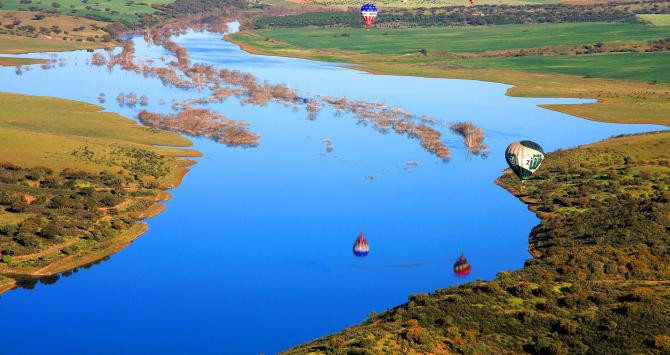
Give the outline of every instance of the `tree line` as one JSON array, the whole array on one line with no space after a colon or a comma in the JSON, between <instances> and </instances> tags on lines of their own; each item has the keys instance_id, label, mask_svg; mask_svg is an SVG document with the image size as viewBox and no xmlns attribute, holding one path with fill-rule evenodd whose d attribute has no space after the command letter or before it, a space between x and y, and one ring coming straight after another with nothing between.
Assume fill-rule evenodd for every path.
<instances>
[{"instance_id":1,"label":"tree line","mask_svg":"<svg viewBox=\"0 0 670 355\"><path fill-rule=\"evenodd\" d=\"M413 9L385 8L378 14L375 23L383 27L416 27L513 24L543 23L592 22L614 22L637 23L642 21L635 15L645 13L670 13L670 0L658 0L651 2L605 3L586 5L545 4L515 6L503 5L484 5L472 7L458 6ZM346 11L319 11L287 16L272 16L255 19L252 26L257 29L305 27L311 26L324 27L360 27L360 15L357 8L351 8Z\"/></svg>"}]
</instances>

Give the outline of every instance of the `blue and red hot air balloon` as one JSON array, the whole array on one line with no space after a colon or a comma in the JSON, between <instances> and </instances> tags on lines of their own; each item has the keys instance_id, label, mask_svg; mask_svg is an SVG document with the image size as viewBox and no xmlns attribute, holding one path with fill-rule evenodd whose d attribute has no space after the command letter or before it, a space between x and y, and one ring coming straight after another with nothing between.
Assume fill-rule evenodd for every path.
<instances>
[{"instance_id":1,"label":"blue and red hot air balloon","mask_svg":"<svg viewBox=\"0 0 670 355\"><path fill-rule=\"evenodd\" d=\"M363 20L365 24L365 27L369 29L374 21L377 15L377 10L376 6L372 3L365 3L361 8L360 12Z\"/></svg>"},{"instance_id":2,"label":"blue and red hot air balloon","mask_svg":"<svg viewBox=\"0 0 670 355\"><path fill-rule=\"evenodd\" d=\"M359 257L363 257L367 256L370 250L369 246L367 242L363 233L364 232L361 232L358 237L353 247L353 252L355 256Z\"/></svg>"},{"instance_id":3,"label":"blue and red hot air balloon","mask_svg":"<svg viewBox=\"0 0 670 355\"><path fill-rule=\"evenodd\" d=\"M458 276L465 276L469 275L471 271L471 267L464 255L464 253L462 253L460 257L455 263L453 267L453 269L454 273Z\"/></svg>"}]
</instances>

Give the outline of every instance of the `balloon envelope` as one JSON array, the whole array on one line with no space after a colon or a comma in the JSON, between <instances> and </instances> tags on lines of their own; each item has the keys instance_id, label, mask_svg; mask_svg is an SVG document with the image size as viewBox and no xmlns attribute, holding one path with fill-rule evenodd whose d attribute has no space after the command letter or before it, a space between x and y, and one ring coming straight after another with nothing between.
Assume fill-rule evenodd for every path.
<instances>
[{"instance_id":1,"label":"balloon envelope","mask_svg":"<svg viewBox=\"0 0 670 355\"><path fill-rule=\"evenodd\" d=\"M371 3L365 3L361 8L360 12L364 22L366 28L370 28L377 15L377 9L375 5Z\"/></svg>"},{"instance_id":2,"label":"balloon envelope","mask_svg":"<svg viewBox=\"0 0 670 355\"><path fill-rule=\"evenodd\" d=\"M353 252L355 256L361 257L365 257L369 253L370 249L368 244L365 238L363 233L361 232L358 237L353 247Z\"/></svg>"},{"instance_id":3,"label":"balloon envelope","mask_svg":"<svg viewBox=\"0 0 670 355\"><path fill-rule=\"evenodd\" d=\"M506 160L509 166L522 181L528 179L540 166L544 158L544 151L540 145L532 141L527 140L523 140L512 143L508 146L505 153Z\"/></svg>"},{"instance_id":4,"label":"balloon envelope","mask_svg":"<svg viewBox=\"0 0 670 355\"><path fill-rule=\"evenodd\" d=\"M455 263L453 267L453 269L454 273L458 276L465 276L469 275L471 271L471 267L469 263L465 257L463 253L462 253L460 257Z\"/></svg>"}]
</instances>

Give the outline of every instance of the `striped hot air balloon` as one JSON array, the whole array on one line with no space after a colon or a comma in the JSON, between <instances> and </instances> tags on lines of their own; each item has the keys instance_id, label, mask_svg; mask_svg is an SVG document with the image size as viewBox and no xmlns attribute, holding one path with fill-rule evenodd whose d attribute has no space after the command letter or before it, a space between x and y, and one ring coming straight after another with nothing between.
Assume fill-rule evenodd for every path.
<instances>
[{"instance_id":1,"label":"striped hot air balloon","mask_svg":"<svg viewBox=\"0 0 670 355\"><path fill-rule=\"evenodd\" d=\"M355 256L359 257L363 257L367 256L370 250L369 246L367 242L363 233L364 232L361 232L358 237L353 247L353 252Z\"/></svg>"},{"instance_id":2,"label":"striped hot air balloon","mask_svg":"<svg viewBox=\"0 0 670 355\"><path fill-rule=\"evenodd\" d=\"M523 181L529 178L540 166L544 158L544 152L541 146L534 142L527 140L522 140L511 144L506 148L505 157L508 164L518 177Z\"/></svg>"},{"instance_id":3,"label":"striped hot air balloon","mask_svg":"<svg viewBox=\"0 0 670 355\"><path fill-rule=\"evenodd\" d=\"M366 3L361 7L360 12L366 28L370 28L377 15L377 9L375 5L371 3Z\"/></svg>"},{"instance_id":4,"label":"striped hot air balloon","mask_svg":"<svg viewBox=\"0 0 670 355\"><path fill-rule=\"evenodd\" d=\"M469 275L471 271L471 267L464 255L464 253L462 253L460 257L455 263L453 267L453 269L454 273L458 276L465 276Z\"/></svg>"}]
</instances>

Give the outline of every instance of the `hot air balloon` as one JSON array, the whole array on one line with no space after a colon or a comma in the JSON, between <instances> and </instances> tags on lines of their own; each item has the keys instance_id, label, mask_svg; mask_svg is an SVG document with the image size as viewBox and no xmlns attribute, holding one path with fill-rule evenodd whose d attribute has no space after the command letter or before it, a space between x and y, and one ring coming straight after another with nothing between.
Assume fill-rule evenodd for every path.
<instances>
[{"instance_id":1,"label":"hot air balloon","mask_svg":"<svg viewBox=\"0 0 670 355\"><path fill-rule=\"evenodd\" d=\"M471 5L475 5L475 2L477 1L473 0L469 0L469 1Z\"/></svg>"},{"instance_id":2,"label":"hot air balloon","mask_svg":"<svg viewBox=\"0 0 670 355\"><path fill-rule=\"evenodd\" d=\"M464 255L464 253L462 253L460 257L455 263L453 267L453 269L454 273L458 276L465 276L469 275L471 271L471 267Z\"/></svg>"},{"instance_id":3,"label":"hot air balloon","mask_svg":"<svg viewBox=\"0 0 670 355\"><path fill-rule=\"evenodd\" d=\"M377 9L375 5L371 3L365 3L361 8L360 12L365 24L365 27L369 29L371 26L377 15Z\"/></svg>"},{"instance_id":4,"label":"hot air balloon","mask_svg":"<svg viewBox=\"0 0 670 355\"><path fill-rule=\"evenodd\" d=\"M353 252L355 256L359 257L363 257L367 256L370 250L369 246L367 242L363 233L364 232L361 232L358 237L353 247Z\"/></svg>"},{"instance_id":5,"label":"hot air balloon","mask_svg":"<svg viewBox=\"0 0 670 355\"><path fill-rule=\"evenodd\" d=\"M522 140L509 145L505 153L505 157L507 162L510 167L522 181L528 179L540 166L544 158L544 152L541 146L534 142L527 140Z\"/></svg>"}]
</instances>

